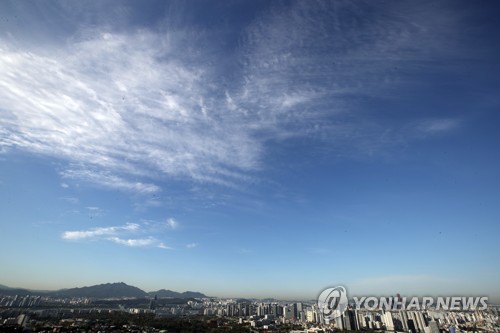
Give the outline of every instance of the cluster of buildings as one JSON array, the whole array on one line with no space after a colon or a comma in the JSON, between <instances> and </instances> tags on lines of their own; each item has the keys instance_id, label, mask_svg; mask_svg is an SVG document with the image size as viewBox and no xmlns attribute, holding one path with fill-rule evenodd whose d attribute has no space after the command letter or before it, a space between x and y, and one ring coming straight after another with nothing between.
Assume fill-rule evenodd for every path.
<instances>
[{"instance_id":1,"label":"cluster of buildings","mask_svg":"<svg viewBox=\"0 0 500 333\"><path fill-rule=\"evenodd\" d=\"M153 314L159 317L184 316L201 316L225 318L233 318L241 324L250 326L254 331L275 330L283 324L302 328L302 332L308 332L338 330L347 331L386 331L416 333L438 333L444 330L451 333L464 329L479 329L491 332L500 332L497 309L491 307L486 310L466 311L447 311L430 308L414 311L397 309L393 310L377 310L357 309L350 307L339 317L330 319L324 315L315 302L293 302L246 300L240 299L207 298L193 299L180 303L168 298L159 299L155 297L149 300L144 299L130 307L120 298L107 303L105 308L96 300L85 298L72 298L74 299L34 296L2 296L0 300L0 308L7 312L17 308L18 314L22 313L39 317L60 317L70 318L79 314L126 312L130 314ZM6 324L14 324L25 325L26 317L18 316L2 319L10 321Z\"/></svg>"},{"instance_id":2,"label":"cluster of buildings","mask_svg":"<svg viewBox=\"0 0 500 333\"><path fill-rule=\"evenodd\" d=\"M378 330L418 333L437 333L443 329L454 331L457 327L467 328L480 328L490 331L500 332L497 308L491 308L487 310L465 311L452 311L429 309L411 311L405 310L394 310L390 311L382 310L375 311L360 309L349 308L339 317L330 320L323 315L321 311L315 303L289 302L277 302L242 301L227 299L203 299L196 301L189 301L186 308L179 307L175 308L176 314L189 314L189 311L194 311L207 316L232 317L239 317L241 322L248 322L252 327L261 328L265 330L284 324L296 324L304 327L331 328L347 331ZM162 308L154 310L159 316L162 312ZM174 313L173 309L169 309L170 313Z\"/></svg>"},{"instance_id":3,"label":"cluster of buildings","mask_svg":"<svg viewBox=\"0 0 500 333\"><path fill-rule=\"evenodd\" d=\"M63 298L47 296L37 296L29 295L23 296L15 295L13 296L0 296L0 308L30 308L48 306L65 306L69 305L76 306L85 306L91 304L92 300L89 298Z\"/></svg>"},{"instance_id":4,"label":"cluster of buildings","mask_svg":"<svg viewBox=\"0 0 500 333\"><path fill-rule=\"evenodd\" d=\"M6 296L0 297L0 307L18 307L22 308L27 307L33 307L40 304L41 302L41 297L39 296L20 296L16 295L14 296Z\"/></svg>"},{"instance_id":5,"label":"cluster of buildings","mask_svg":"<svg viewBox=\"0 0 500 333\"><path fill-rule=\"evenodd\" d=\"M498 321L498 316L492 312L478 310L476 311L441 311L427 310L411 311L401 310L387 311L383 310L375 311L347 309L342 316L336 318L331 321L323 320L324 323L333 324L333 326L340 330L354 331L365 330L380 330L404 332L419 333L438 333L443 329L453 332L459 327L466 328L473 328L480 327L489 331L498 332L500 328Z\"/></svg>"}]
</instances>

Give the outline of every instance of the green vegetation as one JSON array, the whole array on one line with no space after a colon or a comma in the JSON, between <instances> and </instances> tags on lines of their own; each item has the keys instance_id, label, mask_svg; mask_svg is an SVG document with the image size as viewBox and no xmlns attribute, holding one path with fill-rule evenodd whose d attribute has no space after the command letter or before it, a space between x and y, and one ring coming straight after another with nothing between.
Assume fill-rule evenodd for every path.
<instances>
[{"instance_id":1,"label":"green vegetation","mask_svg":"<svg viewBox=\"0 0 500 333\"><path fill-rule=\"evenodd\" d=\"M249 332L249 328L248 324L238 324L236 320L224 318L210 318L202 316L192 317L157 317L153 314L130 314L122 312L115 312L111 313L103 313L81 314L76 318L69 319L49 318L50 319L31 317L35 320L30 327L32 332L50 331L55 328L61 332L79 332L82 330L91 332L100 330L108 332L120 332L147 331L157 332L164 330L170 333L195 333L202 332L219 333L217 332L232 333ZM0 331L5 331L8 327L0 327ZM14 331L18 328L10 327Z\"/></svg>"}]
</instances>

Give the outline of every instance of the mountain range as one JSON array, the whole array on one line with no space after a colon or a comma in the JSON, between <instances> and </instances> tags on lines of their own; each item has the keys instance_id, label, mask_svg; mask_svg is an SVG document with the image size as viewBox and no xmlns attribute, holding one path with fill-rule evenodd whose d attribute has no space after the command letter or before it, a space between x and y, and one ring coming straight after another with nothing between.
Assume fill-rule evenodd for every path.
<instances>
[{"instance_id":1,"label":"mountain range","mask_svg":"<svg viewBox=\"0 0 500 333\"><path fill-rule=\"evenodd\" d=\"M169 290L162 289L157 291L146 292L137 287L128 285L122 282L117 283L109 283L85 287L64 289L53 291L40 291L17 288L11 288L4 285L0 285L0 295L18 295L22 296L31 295L49 296L69 298L77 297L100 298L133 298L154 297L155 295L160 298L201 298L206 297L203 293L190 291L183 292L181 293Z\"/></svg>"}]
</instances>

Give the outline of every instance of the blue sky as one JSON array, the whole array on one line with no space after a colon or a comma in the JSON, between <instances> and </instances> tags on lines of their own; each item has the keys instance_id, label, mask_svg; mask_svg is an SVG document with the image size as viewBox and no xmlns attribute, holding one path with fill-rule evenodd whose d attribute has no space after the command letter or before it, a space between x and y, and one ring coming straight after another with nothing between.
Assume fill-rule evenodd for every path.
<instances>
[{"instance_id":1,"label":"blue sky","mask_svg":"<svg viewBox=\"0 0 500 333\"><path fill-rule=\"evenodd\" d=\"M314 299L326 286L345 285L351 294L404 294L408 295L481 294L500 301L499 245L500 179L499 133L500 81L499 5L493 1L393 1L298 1L94 1L1 1L0 6L0 240L1 284L38 289L54 289L121 281L146 289L199 290L209 295Z\"/></svg>"}]
</instances>

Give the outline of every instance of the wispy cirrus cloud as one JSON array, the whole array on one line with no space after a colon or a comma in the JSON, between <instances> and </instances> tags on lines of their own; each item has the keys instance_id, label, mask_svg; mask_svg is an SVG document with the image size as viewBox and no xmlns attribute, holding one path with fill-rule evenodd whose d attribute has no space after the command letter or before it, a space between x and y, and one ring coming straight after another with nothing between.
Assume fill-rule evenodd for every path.
<instances>
[{"instance_id":1,"label":"wispy cirrus cloud","mask_svg":"<svg viewBox=\"0 0 500 333\"><path fill-rule=\"evenodd\" d=\"M169 228L173 229L177 229L179 227L179 223L173 218L168 218L166 222L166 224Z\"/></svg>"},{"instance_id":2,"label":"wispy cirrus cloud","mask_svg":"<svg viewBox=\"0 0 500 333\"><path fill-rule=\"evenodd\" d=\"M138 223L128 223L124 225L100 227L91 228L87 230L65 231L62 234L62 239L70 241L109 241L118 244L131 247L152 247L152 246L164 249L173 249L162 241L155 236L161 236L164 230L168 229L176 229L167 225L154 221L145 220ZM130 237L133 236L137 236L139 235L146 235L146 237ZM171 218L166 221L176 221ZM178 223L179 222L175 222L177 227Z\"/></svg>"},{"instance_id":3,"label":"wispy cirrus cloud","mask_svg":"<svg viewBox=\"0 0 500 333\"><path fill-rule=\"evenodd\" d=\"M417 126L418 130L424 133L429 134L445 133L453 130L460 126L461 121L458 119L442 118L444 119L429 119L420 121Z\"/></svg>"},{"instance_id":4,"label":"wispy cirrus cloud","mask_svg":"<svg viewBox=\"0 0 500 333\"><path fill-rule=\"evenodd\" d=\"M412 133L406 135L398 129L422 121L408 114L398 122L387 122L383 109L376 112L365 102L371 99L397 100L395 92L401 89L409 89L420 86L422 75L435 71L446 71L443 67L437 68L432 64L437 60L456 58L457 41L456 29L460 17L449 8L433 8L419 5L419 12L412 10L412 5L356 3L350 1L322 2L297 2L284 8L277 6L247 28L246 42L242 48L242 58L246 65L242 72L241 84L230 92L232 109L245 113L251 110L269 137L277 140L300 136L327 142L338 149L346 148L352 151L371 154L377 150L393 147L416 138ZM428 130L451 130L456 119L444 120L437 116L429 121ZM446 19L442 19L439 9L447 13ZM366 15L366 10L372 11L373 15Z\"/></svg>"},{"instance_id":5,"label":"wispy cirrus cloud","mask_svg":"<svg viewBox=\"0 0 500 333\"><path fill-rule=\"evenodd\" d=\"M165 249L173 250L173 248L169 246L168 246L162 242L160 242L157 246L158 248Z\"/></svg>"},{"instance_id":6,"label":"wispy cirrus cloud","mask_svg":"<svg viewBox=\"0 0 500 333\"><path fill-rule=\"evenodd\" d=\"M66 180L77 180L111 189L146 194L160 192L160 181L175 179L233 187L253 180L254 172L262 168L268 144L298 137L334 144L338 148L372 152L379 146L393 145L398 139L391 136L401 124L388 125L359 105L366 98L393 98L398 88L418 81L414 73L437 70L432 64L436 57L446 57L455 51L456 15L439 15L434 7L419 6L418 15L409 5L357 3L338 1L329 3L308 1L273 5L267 13L242 29L238 47L231 54L237 55L230 62L239 64L231 75L222 76L227 59L214 57L213 45L198 42L204 38L203 30L194 38L183 36L183 29L160 31L149 29L121 31L100 17L100 24L91 28L82 25L60 45L53 45L44 50L29 49L5 37L0 48L0 109L0 150L16 147L37 154L52 156L67 162L61 174ZM449 124L435 123L426 130L435 131L454 128ZM196 50L187 55L179 45Z\"/></svg>"},{"instance_id":7,"label":"wispy cirrus cloud","mask_svg":"<svg viewBox=\"0 0 500 333\"><path fill-rule=\"evenodd\" d=\"M165 220L166 221L148 220L144 219L140 221L141 224L145 229L158 232L164 230L174 230L179 228L180 224L178 220L174 218L170 217Z\"/></svg>"},{"instance_id":8,"label":"wispy cirrus cloud","mask_svg":"<svg viewBox=\"0 0 500 333\"><path fill-rule=\"evenodd\" d=\"M256 168L258 164L260 144L253 140L242 119L223 117L225 110L221 110L211 96L213 92L207 90L206 82L214 81L203 63L185 63L183 54L170 46L165 36L143 30L132 34L114 34L91 30L83 40L72 40L66 48L58 50L49 56L7 46L0 48L0 64L5 74L0 78L1 98L0 135L2 147L18 147L32 152L60 158L77 165L61 172L63 177L77 179L115 189L143 193L157 192L160 188L151 181L172 177L230 186L243 175L242 171ZM130 178L149 179L150 181L130 181Z\"/></svg>"},{"instance_id":9,"label":"wispy cirrus cloud","mask_svg":"<svg viewBox=\"0 0 500 333\"><path fill-rule=\"evenodd\" d=\"M122 226L98 227L87 230L73 231L66 231L62 234L62 238L68 240L94 239L103 236L109 236L118 234L124 232L132 232L140 230L140 224L129 223Z\"/></svg>"},{"instance_id":10,"label":"wispy cirrus cloud","mask_svg":"<svg viewBox=\"0 0 500 333\"><path fill-rule=\"evenodd\" d=\"M75 179L80 180L100 186L105 188L109 188L145 194L159 192L161 187L151 183L145 183L138 181L134 182L107 172L95 170L96 171L86 170L70 170L61 171L61 177L66 178Z\"/></svg>"},{"instance_id":11,"label":"wispy cirrus cloud","mask_svg":"<svg viewBox=\"0 0 500 333\"><path fill-rule=\"evenodd\" d=\"M157 242L158 241L151 237L147 238L137 239L124 239L117 237L110 237L109 240L118 244L119 244L132 247L136 247L149 246Z\"/></svg>"}]
</instances>

